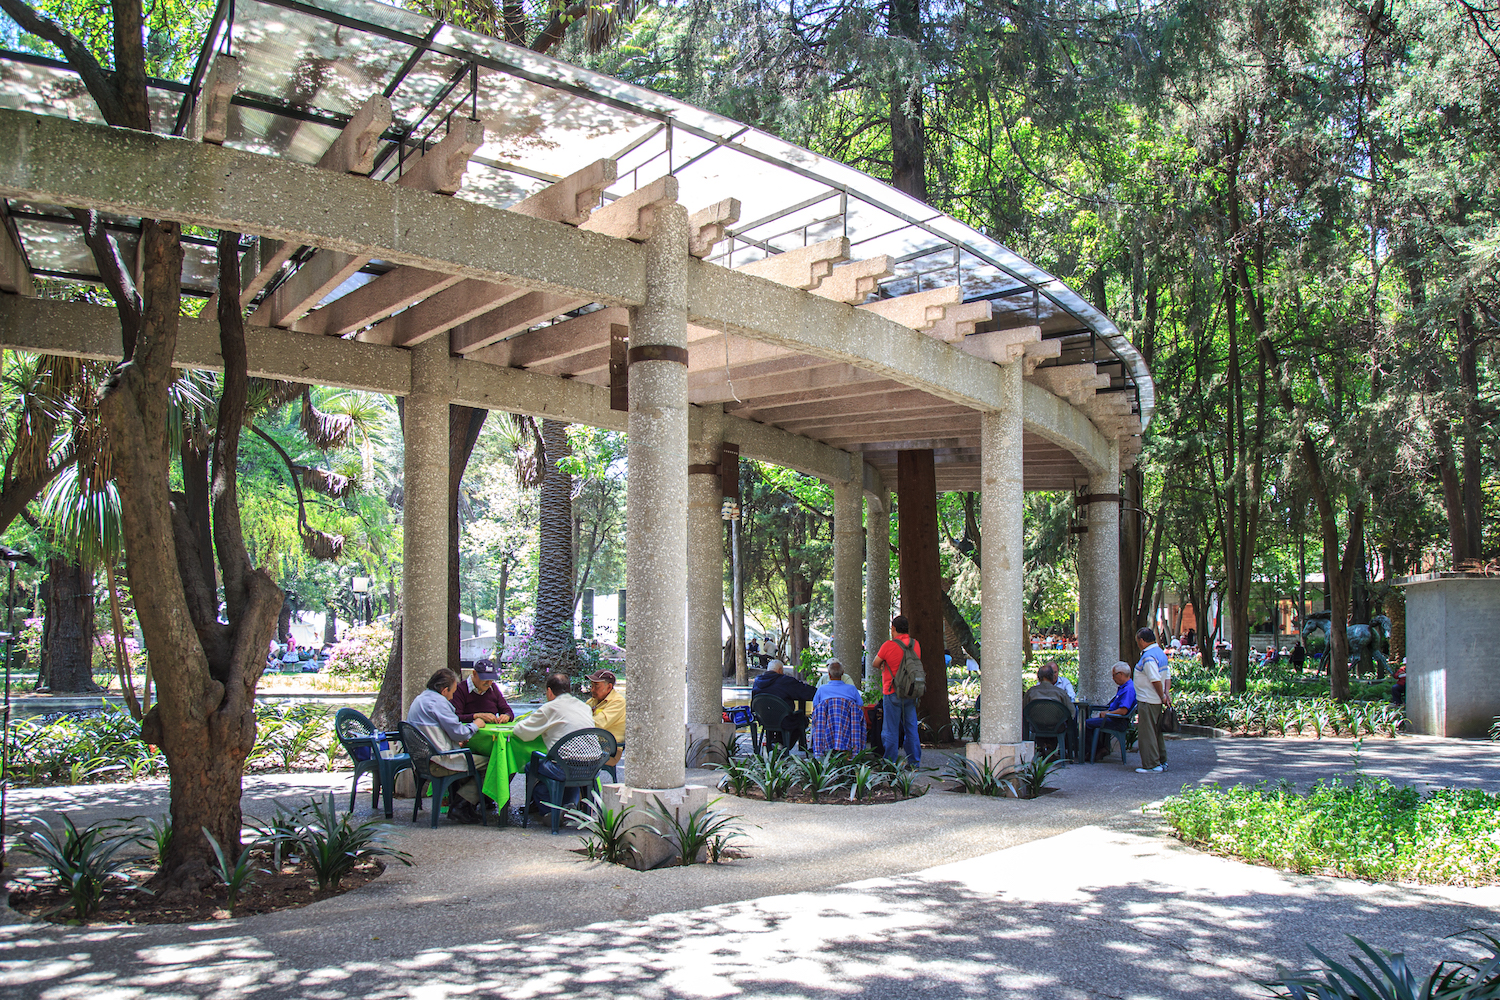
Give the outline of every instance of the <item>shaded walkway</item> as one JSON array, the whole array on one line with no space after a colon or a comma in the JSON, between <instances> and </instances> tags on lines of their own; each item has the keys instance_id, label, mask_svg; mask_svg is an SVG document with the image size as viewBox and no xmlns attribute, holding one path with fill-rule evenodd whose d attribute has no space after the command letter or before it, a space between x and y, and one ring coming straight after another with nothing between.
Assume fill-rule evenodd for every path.
<instances>
[{"instance_id":1,"label":"shaded walkway","mask_svg":"<svg viewBox=\"0 0 1500 1000\"><path fill-rule=\"evenodd\" d=\"M1064 790L1033 803L985 800L941 793L894 806L851 809L733 801L752 823L752 857L729 866L642 873L585 864L570 852L576 838L493 828L412 829L402 838L420 866L394 869L365 889L303 910L210 925L72 930L24 925L0 928L0 995L10 997L435 997L500 994L509 997L863 996L1174 997L1265 995L1254 981L1307 958L1303 941L1342 953L1347 932L1430 959L1445 933L1500 923L1500 891L1410 888L1295 876L1207 856L1156 834L1138 806L1189 781L1310 778L1346 767L1350 741L1190 741L1172 745L1172 772L1140 777L1116 764L1068 769L1058 780ZM1500 789L1500 760L1492 745L1405 741L1365 745L1365 770L1417 776L1441 765L1465 784Z\"/></svg>"}]
</instances>

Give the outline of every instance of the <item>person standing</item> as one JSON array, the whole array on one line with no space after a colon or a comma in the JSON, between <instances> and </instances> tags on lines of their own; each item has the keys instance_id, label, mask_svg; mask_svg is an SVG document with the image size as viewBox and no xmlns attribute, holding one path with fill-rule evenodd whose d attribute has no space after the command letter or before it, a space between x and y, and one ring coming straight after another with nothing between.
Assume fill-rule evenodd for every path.
<instances>
[{"instance_id":1,"label":"person standing","mask_svg":"<svg viewBox=\"0 0 1500 1000\"><path fill-rule=\"evenodd\" d=\"M882 742L885 757L893 762L898 759L898 743L903 737L908 756L914 766L920 764L921 749L918 732L917 699L900 697L896 695L895 680L906 651L920 659L920 645L909 634L909 622L905 615L898 615L891 621L891 639L882 645L877 655L882 664L883 708Z\"/></svg>"},{"instance_id":2,"label":"person standing","mask_svg":"<svg viewBox=\"0 0 1500 1000\"><path fill-rule=\"evenodd\" d=\"M1160 726L1164 707L1172 702L1164 678L1165 654L1156 643L1154 633L1148 627L1137 631L1137 643L1141 656L1133 672L1134 687L1138 708L1137 725L1142 765L1136 769L1136 773L1158 773L1167 770L1165 743Z\"/></svg>"}]
</instances>

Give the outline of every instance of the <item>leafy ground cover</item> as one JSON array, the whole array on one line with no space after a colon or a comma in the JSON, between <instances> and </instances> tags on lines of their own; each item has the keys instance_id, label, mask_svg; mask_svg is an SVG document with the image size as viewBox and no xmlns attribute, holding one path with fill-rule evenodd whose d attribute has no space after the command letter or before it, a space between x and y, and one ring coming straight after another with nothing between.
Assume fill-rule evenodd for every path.
<instances>
[{"instance_id":1,"label":"leafy ground cover","mask_svg":"<svg viewBox=\"0 0 1500 1000\"><path fill-rule=\"evenodd\" d=\"M165 756L141 739L139 723L123 710L105 703L98 711L26 718L13 722L3 737L9 744L10 782L25 785L74 784L129 780L156 776L166 771ZM346 760L333 732L333 712L325 706L310 704L262 703L256 706L257 737L246 767L250 770L334 770Z\"/></svg>"},{"instance_id":2,"label":"leafy ground cover","mask_svg":"<svg viewBox=\"0 0 1500 1000\"><path fill-rule=\"evenodd\" d=\"M1182 722L1225 729L1245 735L1270 736L1362 736L1366 735L1397 736L1405 720L1404 706L1374 701L1337 702L1325 695L1318 697L1291 697L1250 693L1235 695L1180 690L1174 686L1174 701Z\"/></svg>"},{"instance_id":3,"label":"leafy ground cover","mask_svg":"<svg viewBox=\"0 0 1500 1000\"><path fill-rule=\"evenodd\" d=\"M219 883L196 895L154 893L148 885L165 857L173 835L170 817L107 821L80 828L64 815L56 823L29 820L13 855L20 872L8 882L9 906L27 917L65 923L177 923L276 911L305 905L363 885L380 874L388 861L411 864L409 856L389 844L390 825L376 818L356 819L351 813L339 813L332 795L293 810L280 807L270 821L249 820L252 831L237 858L214 843Z\"/></svg>"},{"instance_id":4,"label":"leafy ground cover","mask_svg":"<svg viewBox=\"0 0 1500 1000\"><path fill-rule=\"evenodd\" d=\"M1187 788L1166 800L1159 809L1178 838L1203 849L1303 874L1324 874L1364 879L1464 885L1486 885L1500 882L1500 797L1477 789L1437 789L1424 794L1412 787L1395 785L1385 778L1356 774L1319 782L1303 793L1288 783L1273 785Z\"/></svg>"},{"instance_id":5,"label":"leafy ground cover","mask_svg":"<svg viewBox=\"0 0 1500 1000\"><path fill-rule=\"evenodd\" d=\"M928 791L929 786L918 779L922 771L913 767L905 757L895 763L868 751L855 755L833 752L817 757L797 757L777 745L744 757L730 755L723 764L713 765L724 773L719 782L720 789L736 796L774 801L862 805L885 803L921 796Z\"/></svg>"}]
</instances>

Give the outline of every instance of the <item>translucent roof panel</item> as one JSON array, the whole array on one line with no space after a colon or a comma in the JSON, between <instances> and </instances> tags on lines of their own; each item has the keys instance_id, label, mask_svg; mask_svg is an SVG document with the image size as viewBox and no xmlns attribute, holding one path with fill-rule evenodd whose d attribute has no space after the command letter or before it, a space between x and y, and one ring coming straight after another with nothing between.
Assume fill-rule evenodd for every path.
<instances>
[{"instance_id":1,"label":"translucent roof panel","mask_svg":"<svg viewBox=\"0 0 1500 1000\"><path fill-rule=\"evenodd\" d=\"M741 202L740 219L711 261L733 266L832 237L846 236L855 259L888 254L897 265L880 290L883 296L958 282L966 299L993 298L996 321L1007 325L1040 322L1045 333L1091 332L1100 351L1114 353L1135 389L1144 423L1154 408L1154 388L1143 360L1112 322L1062 281L981 233L866 174L761 131L651 91L373 0L222 0L193 80L198 85L214 52L231 51L240 61L241 89L232 102L229 145L259 153L316 163L353 112L374 93L392 101L393 121L377 154L376 179L395 176L398 160L445 134L452 120L474 116L483 121L487 139L473 155L459 197L502 208L600 158L617 160L617 180L604 197L618 197L671 172L679 181L679 198L691 211L730 197ZM76 77L63 67L30 55L0 53L0 106L98 121L97 112ZM63 229L30 235L41 257L82 266ZM153 97L160 129L171 131L185 96L180 84L163 84ZM0 17L0 46L8 22Z\"/></svg>"}]
</instances>

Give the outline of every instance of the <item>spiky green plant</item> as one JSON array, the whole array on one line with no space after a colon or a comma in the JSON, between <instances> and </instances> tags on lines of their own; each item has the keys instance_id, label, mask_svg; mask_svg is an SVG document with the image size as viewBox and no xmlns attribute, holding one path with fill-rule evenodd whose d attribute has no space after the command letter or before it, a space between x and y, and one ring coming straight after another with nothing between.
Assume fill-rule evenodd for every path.
<instances>
[{"instance_id":1,"label":"spiky green plant","mask_svg":"<svg viewBox=\"0 0 1500 1000\"><path fill-rule=\"evenodd\" d=\"M591 860L600 860L617 864L628 864L633 852L625 837L627 817L636 807L632 803L617 810L605 809L598 793L593 791L588 798L580 803L581 809L564 808L563 813L578 825L586 857Z\"/></svg>"},{"instance_id":2,"label":"spiky green plant","mask_svg":"<svg viewBox=\"0 0 1500 1000\"><path fill-rule=\"evenodd\" d=\"M1334 961L1314 947L1308 949L1323 963L1320 968L1290 974L1278 966L1278 978L1266 984L1279 997L1294 1000L1489 1000L1500 997L1500 940L1486 933L1470 930L1454 936L1468 938L1487 947L1491 956L1478 962L1443 960L1421 981L1407 963L1404 954L1378 951L1359 938L1350 936L1360 953L1350 954L1348 963Z\"/></svg>"},{"instance_id":3,"label":"spiky green plant","mask_svg":"<svg viewBox=\"0 0 1500 1000\"><path fill-rule=\"evenodd\" d=\"M120 876L120 871L127 862L116 857L119 851L134 840L129 834L110 833L116 824L105 822L78 828L68 815L60 815L60 826L43 823L36 829L24 832L19 839L23 849L37 857L50 871L56 884L68 894L77 919L86 920L96 912L107 881Z\"/></svg>"}]
</instances>

